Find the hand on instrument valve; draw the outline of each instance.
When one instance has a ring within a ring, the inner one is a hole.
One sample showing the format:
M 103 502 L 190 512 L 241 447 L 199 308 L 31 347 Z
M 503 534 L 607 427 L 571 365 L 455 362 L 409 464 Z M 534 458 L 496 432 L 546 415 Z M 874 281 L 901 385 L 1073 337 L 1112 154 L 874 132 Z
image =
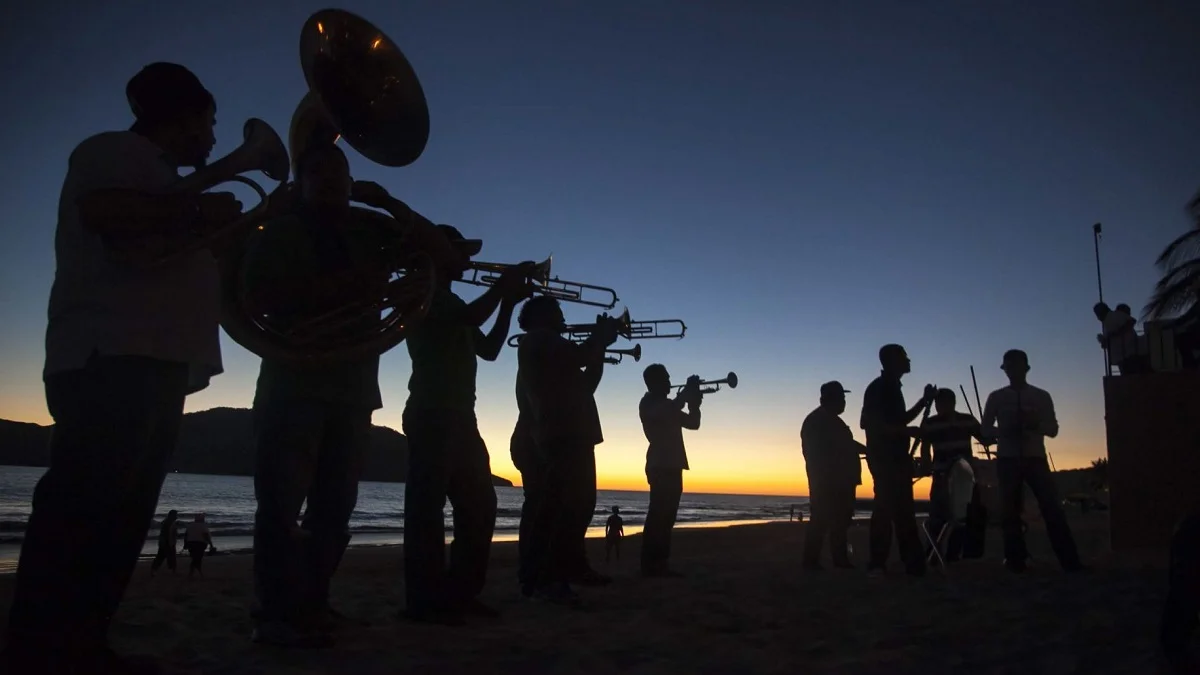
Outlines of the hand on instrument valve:
M 231 192 L 208 192 L 197 195 L 196 202 L 198 217 L 194 226 L 202 232 L 209 232 L 229 223 L 242 215 L 243 205 Z
M 606 314 L 601 314 L 596 316 L 596 332 L 597 338 L 606 346 L 612 345 L 616 341 L 619 334 L 619 320 Z
M 386 189 L 374 182 L 357 180 L 352 183 L 350 200 L 375 208 L 383 208 L 390 203 L 393 199 Z
M 526 261 L 519 264 L 508 267 L 500 274 L 496 283 L 505 301 L 515 304 L 531 296 L 535 287 L 529 278 L 534 272 L 536 262 Z
M 683 389 L 684 398 L 687 400 L 690 406 L 698 406 L 702 403 L 703 395 L 700 390 L 700 386 L 701 378 L 697 375 L 692 375 L 687 380 Z

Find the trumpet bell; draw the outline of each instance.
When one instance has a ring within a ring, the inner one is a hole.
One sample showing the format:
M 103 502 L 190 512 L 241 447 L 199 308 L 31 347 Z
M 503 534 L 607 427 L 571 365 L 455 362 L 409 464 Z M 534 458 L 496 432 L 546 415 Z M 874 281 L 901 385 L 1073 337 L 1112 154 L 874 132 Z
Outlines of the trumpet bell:
M 729 372 L 726 379 L 728 385 L 731 389 L 737 387 L 738 383 L 738 379 L 737 375 L 733 372 Z
M 642 344 L 636 344 L 630 351 L 631 355 L 634 359 L 635 362 L 640 362 L 642 351 Z
M 344 10 L 326 9 L 312 14 L 302 28 L 299 47 L 301 64 L 313 100 L 309 105 L 319 104 L 329 122 L 327 127 L 318 127 L 326 136 L 331 129 L 364 157 L 383 166 L 405 167 L 420 157 L 428 142 L 430 121 L 426 99 L 418 78 L 405 56 L 391 39 L 367 20 Z

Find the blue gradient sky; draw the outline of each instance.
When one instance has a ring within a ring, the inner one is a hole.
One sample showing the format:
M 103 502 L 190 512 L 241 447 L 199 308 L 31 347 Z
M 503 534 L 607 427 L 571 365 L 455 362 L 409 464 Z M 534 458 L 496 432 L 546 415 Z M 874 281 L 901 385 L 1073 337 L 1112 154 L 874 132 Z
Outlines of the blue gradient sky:
M 426 214 L 486 240 L 482 259 L 507 262 L 553 255 L 562 277 L 614 286 L 636 318 L 684 318 L 690 329 L 685 341 L 646 341 L 643 363 L 663 361 L 676 376 L 740 374 L 742 387 L 710 400 L 701 432 L 690 434 L 690 491 L 805 492 L 798 428 L 824 380 L 839 378 L 852 390 L 846 417 L 856 428 L 861 393 L 878 368 L 875 351 L 885 341 L 905 343 L 914 361 L 909 398 L 926 382 L 970 388 L 968 366 L 975 363 L 982 395 L 1003 383 L 998 361 L 1005 348 L 1022 347 L 1031 354 L 1034 381 L 1056 395 L 1063 434 L 1050 446 L 1059 466 L 1081 465 L 1104 453 L 1100 355 L 1090 308 L 1097 298 L 1090 225 L 1102 220 L 1106 300 L 1142 305 L 1156 277 L 1152 262 L 1160 247 L 1186 226 L 1181 207 L 1200 182 L 1200 95 L 1195 84 L 1200 18 L 1195 3 L 1089 3 L 1087 13 L 980 2 L 423 2 L 346 2 L 400 43 L 424 83 L 433 121 L 425 156 L 406 169 L 383 169 L 350 152 L 355 177 L 377 181 Z M 218 155 L 235 147 L 245 117 L 262 117 L 283 134 L 305 88 L 297 57 L 298 28 L 324 2 L 180 3 L 27 3 L 10 11 L 0 49 L 9 68 L 0 89 L 5 105 L 0 268 L 0 417 L 48 423 L 39 382 L 57 200 L 69 152 L 84 136 L 130 123 L 123 85 L 145 62 L 184 62 L 207 83 L 219 101 Z M 608 441 L 598 450 L 602 487 L 641 487 L 644 443 L 635 413 L 642 386 L 637 364 L 610 368 L 598 398 Z M 498 474 L 516 477 L 507 456 L 515 357 L 509 349 L 497 363 L 480 365 L 478 416 Z M 188 403 L 189 409 L 249 405 L 259 360 L 225 340 L 226 373 Z M 376 422 L 399 427 L 410 365 L 402 347 L 382 360 L 385 407 Z M 589 311 L 569 307 L 569 321 L 590 321 Z

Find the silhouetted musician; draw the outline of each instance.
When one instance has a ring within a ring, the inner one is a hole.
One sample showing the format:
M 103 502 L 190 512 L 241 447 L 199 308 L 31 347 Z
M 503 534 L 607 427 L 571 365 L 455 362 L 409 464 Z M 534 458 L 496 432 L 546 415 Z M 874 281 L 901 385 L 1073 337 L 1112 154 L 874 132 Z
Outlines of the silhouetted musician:
M 1023 499 L 1022 486 L 1027 483 L 1035 496 L 1053 548 L 1064 571 L 1075 572 L 1083 570 L 1072 534 L 1064 513 L 1046 453 L 1045 437 L 1057 437 L 1059 429 L 1050 393 L 1027 383 L 1029 364 L 1026 352 L 1014 349 L 1005 352 L 1001 366 L 1011 384 L 991 393 L 985 403 L 981 422 L 985 438 L 997 441 L 997 468 L 1004 533 L 1005 565 L 1012 572 L 1024 572 L 1028 556 L 1020 514 Z
M 935 392 L 933 386 L 926 386 L 922 399 L 911 409 L 907 409 L 901 387 L 901 378 L 911 370 L 911 364 L 904 347 L 890 343 L 879 350 L 882 374 L 868 385 L 864 395 L 860 425 L 866 432 L 867 463 L 873 478 L 875 495 L 870 525 L 870 552 L 869 573 L 882 573 L 885 569 L 891 546 L 893 528 L 907 572 L 919 577 L 925 573 L 925 557 L 918 534 L 912 488 L 913 466 L 907 441 L 918 434 L 918 429 L 907 426 L 925 409 Z
M 0 669 L 6 672 L 113 672 L 131 667 L 108 649 L 108 630 L 139 559 L 178 435 L 186 396 L 202 389 L 223 369 L 219 343 L 219 276 L 213 255 L 207 249 L 179 256 L 169 264 L 140 269 L 110 261 L 114 245 L 171 239 L 178 233 L 210 232 L 241 215 L 241 205 L 230 192 L 174 193 L 179 168 L 203 166 L 214 144 L 215 98 L 185 66 L 162 62 L 146 66 L 129 81 L 125 92 L 136 120 L 129 130 L 101 132 L 82 141 L 72 150 L 61 192 L 55 236 L 55 276 L 49 299 L 44 376 L 46 403 L 55 424 L 49 452 L 50 464 L 33 494 L 32 509 L 20 556 Z
M 496 511 L 496 493 L 492 484 L 489 451 L 480 435 L 475 413 L 477 360 L 495 361 L 506 342 L 515 305 L 531 293 L 525 265 L 509 266 L 483 295 L 468 304 L 450 289 L 452 282 L 463 277 L 471 258 L 482 249 L 480 240 L 466 240 L 454 226 L 438 225 L 458 254 L 438 265 L 438 286 L 426 317 L 412 329 L 405 341 L 412 363 L 408 397 L 402 420 L 409 447 L 404 509 L 406 617 L 416 621 L 455 625 L 462 622 L 464 615 L 495 617 L 498 612 L 477 600 L 485 584 Z M 454 532 L 448 569 L 445 554 L 444 506 L 448 498 L 453 508 Z M 479 329 L 495 313 L 497 318 L 487 335 Z
M 536 594 L 550 601 L 571 604 L 579 601 L 570 583 L 603 583 L 608 579 L 591 569 L 584 553 L 584 538 L 595 512 L 596 496 L 595 446 L 604 440 L 593 394 L 603 373 L 604 351 L 617 337 L 616 321 L 598 319 L 596 329 L 584 343 L 575 343 L 560 335 L 565 323 L 558 301 L 551 296 L 538 296 L 524 303 L 519 320 L 526 333 L 518 348 L 520 376 L 528 398 L 533 433 L 542 472 L 544 490 L 534 523 L 529 529 L 530 543 L 525 550 L 531 559 L 536 581 L 522 590 L 528 595 Z
M 700 425 L 702 396 L 699 391 L 699 376 L 692 376 L 674 399 L 668 398 L 671 388 L 671 381 L 667 369 L 661 364 L 653 364 L 644 369 L 643 376 L 647 391 L 639 405 L 640 420 L 649 445 L 647 452 L 646 473 L 650 491 L 650 498 L 642 540 L 641 561 L 642 575 L 650 577 L 675 577 L 681 574 L 669 568 L 671 532 L 676 519 L 683 488 L 683 471 L 689 469 L 682 433 L 683 429 L 698 430 Z
M 956 396 L 952 390 L 944 388 L 938 390 L 935 398 L 936 414 L 926 419 L 920 427 L 921 451 L 921 464 L 929 467 L 932 477 L 930 493 L 930 511 L 927 526 L 934 538 L 953 517 L 952 506 L 950 502 L 950 471 L 956 460 L 963 459 L 973 464 L 972 439 L 983 440 L 980 424 L 972 415 L 955 411 Z M 948 562 L 957 560 L 962 554 L 965 530 L 955 528 L 947 541 L 944 559 Z M 977 486 L 971 498 L 977 503 L 979 495 Z

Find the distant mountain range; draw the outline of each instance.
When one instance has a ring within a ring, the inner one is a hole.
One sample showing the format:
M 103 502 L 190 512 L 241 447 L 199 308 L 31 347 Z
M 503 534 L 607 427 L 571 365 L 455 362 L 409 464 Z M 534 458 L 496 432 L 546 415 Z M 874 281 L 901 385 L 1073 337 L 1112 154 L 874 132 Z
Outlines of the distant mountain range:
M 208 410 L 185 414 L 183 421 L 179 441 L 170 465 L 172 471 L 201 474 L 249 476 L 253 475 L 254 455 L 251 409 L 214 408 Z M 49 439 L 53 427 L 0 419 L 0 465 L 46 467 L 49 459 Z M 373 426 L 371 446 L 368 451 L 363 481 L 404 482 L 406 477 L 408 445 L 404 435 L 389 427 Z M 512 481 L 493 475 L 493 485 L 512 486 Z

